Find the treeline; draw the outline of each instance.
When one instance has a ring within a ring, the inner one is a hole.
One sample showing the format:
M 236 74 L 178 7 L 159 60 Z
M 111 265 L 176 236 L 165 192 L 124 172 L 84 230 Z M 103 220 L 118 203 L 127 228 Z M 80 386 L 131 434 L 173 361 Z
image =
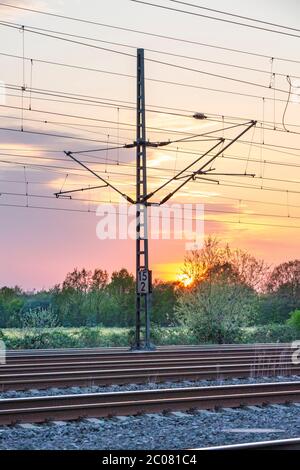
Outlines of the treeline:
M 110 278 L 105 270 L 96 269 L 92 272 L 83 268 L 82 270 L 74 269 L 74 271 L 67 274 L 65 281 L 49 290 L 32 293 L 26 293 L 18 287 L 1 287 L 0 292 L 0 328 L 15 328 L 35 326 L 63 326 L 67 327 L 92 326 L 133 326 L 135 321 L 135 277 L 125 269 L 113 272 Z M 159 281 L 155 281 L 153 288 L 153 312 L 152 317 L 153 321 L 162 326 L 172 325 L 176 322 L 174 309 L 179 284 Z
M 158 326 L 170 326 L 185 325 L 198 335 L 199 341 L 226 342 L 236 341 L 243 328 L 265 325 L 300 325 L 300 260 L 293 260 L 272 268 L 263 261 L 242 250 L 231 249 L 228 245 L 224 246 L 216 239 L 208 237 L 202 250 L 192 252 L 186 257 L 182 270 L 182 278 L 190 282 L 188 288 L 177 282 L 154 281 L 152 304 L 152 322 Z M 65 281 L 49 290 L 32 293 L 27 293 L 18 288 L 1 287 L 0 292 L 0 328 L 6 328 L 63 326 L 67 327 L 94 326 L 121 326 L 131 327 L 135 321 L 135 277 L 125 269 L 111 273 L 111 278 L 105 270 L 99 269 L 92 271 L 75 269 L 67 275 Z

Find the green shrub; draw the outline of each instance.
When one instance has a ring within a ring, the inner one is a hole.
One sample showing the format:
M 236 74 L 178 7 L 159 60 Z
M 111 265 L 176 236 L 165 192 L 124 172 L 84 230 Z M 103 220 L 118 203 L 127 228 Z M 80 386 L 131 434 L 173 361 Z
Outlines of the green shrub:
M 101 342 L 101 338 L 99 329 L 95 328 L 91 328 L 86 327 L 82 328 L 81 327 L 78 337 L 79 341 L 85 346 L 83 347 L 99 347 L 99 346 Z
M 112 331 L 112 332 L 108 337 L 106 346 L 111 347 L 128 347 L 130 346 L 128 342 L 128 334 L 126 330 L 122 331 L 118 331 L 120 332 Z
M 20 345 L 21 349 L 44 349 L 51 348 L 53 343 L 53 339 L 51 335 L 51 334 L 44 332 L 40 333 L 34 334 L 27 334 L 27 332 L 21 340 Z
M 245 329 L 241 331 L 240 340 L 241 343 L 258 343 L 279 342 L 283 343 L 286 342 L 290 342 L 299 339 L 299 335 L 293 326 L 289 325 L 269 324 L 271 325 L 265 325 L 254 328 Z
M 49 333 L 51 340 L 49 347 L 50 348 L 71 348 L 80 347 L 79 343 L 76 337 L 67 331 L 66 330 L 65 332 L 63 328 L 59 328 L 57 329 L 51 330 L 51 333 Z
M 23 314 L 21 321 L 23 328 L 30 329 L 42 330 L 46 328 L 51 328 L 56 327 L 58 323 L 58 319 L 51 307 L 43 308 L 38 307 L 34 309 L 30 309 Z
M 299 332 L 300 332 L 300 310 L 296 310 L 290 314 L 290 318 L 287 322 L 287 324 L 293 327 Z
M 242 284 L 230 283 L 227 278 L 223 276 L 214 283 L 210 280 L 204 281 L 192 290 L 186 292 L 179 298 L 176 310 L 178 317 L 185 326 L 189 328 L 193 332 L 197 342 L 210 343 L 231 343 L 240 341 L 240 332 L 242 327 L 252 324 L 253 319 L 256 315 L 257 311 L 257 296 L 254 291 Z
M 135 329 L 117 328 L 100 328 L 96 327 L 90 328 L 86 327 L 82 328 L 60 328 L 46 329 L 39 331 L 35 329 L 17 330 L 8 330 L 4 329 L 0 330 L 0 338 L 6 345 L 7 349 L 32 349 L 96 347 L 126 347 L 130 348 L 134 343 L 135 337 Z M 300 339 L 299 330 L 290 324 L 286 325 L 271 324 L 256 327 L 237 329 L 231 343 L 256 343 L 279 342 L 289 342 Z M 186 327 L 158 327 L 152 326 L 151 342 L 157 345 L 195 345 L 209 343 L 204 341 L 197 335 L 197 331 Z M 145 335 L 142 330 L 142 337 Z

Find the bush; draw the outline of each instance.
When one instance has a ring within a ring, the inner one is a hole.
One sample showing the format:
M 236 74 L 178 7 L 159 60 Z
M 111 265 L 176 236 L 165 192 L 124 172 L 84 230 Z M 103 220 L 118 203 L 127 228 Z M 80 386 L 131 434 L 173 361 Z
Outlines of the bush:
M 127 335 L 127 340 L 130 347 L 133 347 L 135 343 L 135 338 L 136 332 L 135 328 L 130 328 Z
M 63 328 L 46 329 L 39 332 L 35 330 L 4 330 L 0 331 L 0 338 L 6 345 L 7 349 L 30 349 L 100 347 L 129 347 L 134 344 L 135 334 L 135 329 L 117 328 L 90 328 L 86 327 L 73 329 Z M 236 329 L 235 336 L 230 343 L 255 343 L 278 342 L 289 342 L 300 339 L 300 335 L 294 327 L 290 325 L 284 325 L 273 324 L 258 327 L 244 328 Z M 196 331 L 186 327 L 154 327 L 153 325 L 152 330 L 151 341 L 156 345 L 192 345 L 213 343 L 213 340 L 208 341 L 204 341 L 198 336 Z
M 289 314 L 292 308 L 290 302 L 285 298 L 281 296 L 274 294 L 265 294 L 260 296 L 259 303 L 259 307 L 257 319 L 257 324 L 265 325 L 278 323 L 281 324 L 285 323 L 289 317 Z
M 46 328 L 52 328 L 58 325 L 58 321 L 57 317 L 54 313 L 51 307 L 49 307 L 46 309 L 38 307 L 34 309 L 29 309 L 22 317 L 22 324 L 23 328 L 27 329 L 31 329 L 42 330 Z
M 300 332 L 300 310 L 296 310 L 290 314 L 290 318 L 287 322 L 287 324 L 293 327 L 299 332 Z
M 184 327 L 177 327 L 161 328 L 157 326 L 152 327 L 152 332 L 151 339 L 154 344 L 161 345 L 188 345 L 197 344 L 197 339 L 194 333 L 191 329 Z
M 93 328 L 83 327 L 85 328 L 81 328 L 78 337 L 79 341 L 85 346 L 83 347 L 99 347 L 99 346 L 101 342 L 101 338 L 99 329 Z
M 293 326 L 289 325 L 270 324 L 253 328 L 245 329 L 241 331 L 240 340 L 241 343 L 259 343 L 278 342 L 282 343 L 289 342 L 299 339 L 299 335 Z
M 257 296 L 251 289 L 244 285 L 231 283 L 226 279 L 221 278 L 214 283 L 210 281 L 204 281 L 191 291 L 186 292 L 179 298 L 178 305 L 176 309 L 179 319 L 192 331 L 198 342 L 209 343 L 217 343 L 222 344 L 236 342 L 240 341 L 240 332 L 241 327 L 251 324 L 257 312 Z
M 51 338 L 51 342 L 50 343 L 49 348 L 70 348 L 81 347 L 76 337 L 68 332 L 61 328 L 53 330 L 49 334 Z
M 53 341 L 53 337 L 49 333 L 43 332 L 42 333 L 32 334 L 28 334 L 26 333 L 23 338 L 21 338 L 19 347 L 23 349 L 43 349 L 52 348 Z

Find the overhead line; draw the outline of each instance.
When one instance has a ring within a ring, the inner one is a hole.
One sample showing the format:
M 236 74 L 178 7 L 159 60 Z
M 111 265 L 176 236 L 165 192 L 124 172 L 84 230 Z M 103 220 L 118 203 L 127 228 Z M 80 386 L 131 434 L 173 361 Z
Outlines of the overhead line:
M 28 133 L 44 135 L 64 138 L 68 138 L 78 140 L 88 141 L 101 143 L 101 141 L 94 139 L 81 138 L 72 136 L 68 136 L 59 134 L 50 134 L 41 132 L 21 130 L 22 129 L 15 129 L 0 127 L 0 130 L 7 131 L 21 132 Z M 104 120 L 96 118 L 89 118 L 82 116 L 77 115 L 73 115 L 62 113 L 53 112 L 42 110 L 32 109 L 31 112 L 35 112 L 47 114 L 56 115 L 74 118 L 84 119 L 93 121 L 110 123 L 117 124 L 118 122 L 110 120 Z M 253 142 L 254 144 L 265 147 L 271 147 L 292 150 L 300 151 L 300 148 L 294 148 L 296 147 L 278 145 L 258 142 Z M 152 127 L 153 126 L 148 126 L 148 129 L 154 130 L 159 130 L 169 132 L 178 132 L 178 131 Z M 0 105 L 3 107 L 21 110 L 29 110 L 26 108 L 4 105 Z M 277 131 L 282 131 L 278 129 L 264 128 L 264 130 L 276 132 Z M 126 125 L 134 127 L 136 125 L 129 123 L 119 123 L 119 124 Z M 239 142 L 247 144 L 252 142 L 246 141 L 240 140 Z M 296 132 L 290 131 L 291 134 L 299 134 Z M 102 142 L 107 143 L 107 140 Z M 231 139 L 226 138 L 227 141 Z M 114 143 L 117 145 L 119 143 Z
M 170 81 L 166 80 L 158 79 L 147 77 L 146 81 L 157 83 L 168 84 L 175 86 L 204 90 L 214 92 L 239 96 L 243 96 L 256 99 L 263 99 L 274 102 L 287 102 L 284 99 L 264 96 L 255 95 L 247 93 L 239 92 L 228 90 L 205 87 L 197 85 L 187 83 Z M 81 66 L 62 63 L 34 58 L 25 57 L 25 60 L 34 61 L 42 63 L 46 63 L 52 65 L 71 68 L 89 71 L 122 77 L 135 79 L 134 75 L 100 69 L 96 69 L 88 67 Z M 8 54 L 0 53 L 0 55 L 4 55 L 24 60 L 21 56 L 16 56 L 12 54 Z M 160 106 L 155 106 L 158 108 L 165 108 Z M 267 87 L 270 91 L 274 89 Z
M 58 138 L 61 138 L 74 140 L 85 141 L 101 143 L 102 142 L 106 144 L 108 142 L 106 141 L 101 141 L 98 139 L 92 139 L 80 137 L 71 136 L 69 135 L 55 134 L 43 132 L 34 131 L 22 129 L 16 129 L 5 127 L 0 127 L 0 131 L 16 132 L 20 132 L 26 134 L 32 134 L 46 136 Z
M 71 212 L 84 213 L 86 214 L 91 213 L 95 214 L 97 212 L 89 208 L 87 210 L 77 209 L 63 208 L 59 208 L 43 206 L 36 206 L 28 204 L 24 205 L 20 204 L 10 204 L 0 203 L 0 207 L 21 208 L 43 210 L 51 210 L 59 212 Z M 240 221 L 242 220 L 235 221 L 220 219 L 213 219 L 209 218 L 207 222 L 213 222 L 226 223 L 236 225 L 262 226 L 277 228 L 300 229 L 300 226 L 272 224 L 260 223 Z M 151 215 L 148 216 L 151 217 Z
M 243 202 L 244 203 L 250 203 L 275 206 L 287 208 L 287 203 L 279 203 L 267 201 L 249 199 L 245 198 L 240 198 L 236 197 L 236 198 L 231 197 L 222 195 L 213 194 L 212 197 L 214 199 L 218 199 L 234 201 L 237 203 Z M 43 181 L 28 181 L 28 185 L 49 186 L 47 182 Z M 0 182 L 5 183 L 11 183 L 24 185 L 24 182 L 19 180 L 1 180 L 0 178 Z M 89 199 L 80 198 L 80 201 L 87 202 L 93 202 L 106 203 L 110 201 L 104 200 L 97 200 L 97 201 Z M 293 204 L 289 204 L 288 207 L 293 208 L 300 209 L 300 205 Z M 72 186 L 80 186 L 81 188 L 81 183 L 72 182 Z M 53 195 L 47 196 L 48 197 L 53 199 Z M 191 198 L 193 195 L 191 193 Z M 194 196 L 195 198 L 199 196 Z M 187 208 L 188 212 L 190 210 Z M 78 175 L 73 175 L 76 176 Z
M 254 67 L 249 67 L 241 65 L 218 61 L 187 55 L 170 52 L 149 48 L 144 48 L 147 52 L 169 56 L 191 60 L 223 66 L 235 68 L 264 74 L 270 76 L 270 70 L 266 70 Z M 43 31 L 47 31 L 58 34 L 66 36 L 82 38 L 107 44 L 124 47 L 136 50 L 137 46 L 130 45 L 118 42 L 102 40 L 97 38 L 76 35 L 55 30 L 51 30 L 43 28 L 38 28 L 30 26 L 25 27 L 34 30 Z M 47 63 L 54 65 L 58 65 L 59 63 L 53 61 L 49 61 L 41 59 L 33 59 L 26 57 L 5 53 L 0 53 L 1 55 L 14 58 L 18 58 L 24 60 L 35 60 L 36 62 Z M 77 66 L 73 67 L 84 70 L 96 71 L 98 70 L 91 67 Z M 278 72 L 273 72 L 274 75 L 282 77 L 286 77 L 286 74 Z M 4 25 L 7 23 L 8 25 L 12 24 L 17 25 L 17 23 L 3 22 L 0 24 Z M 290 75 L 294 78 L 300 78 L 300 77 L 295 75 Z M 59 64 L 68 67 L 69 65 L 65 64 Z M 273 61 L 275 59 L 272 57 Z
M 233 183 L 230 181 L 223 180 L 219 180 L 218 187 L 233 187 L 241 189 L 260 190 L 258 191 L 276 192 L 286 194 L 295 194 L 299 195 L 300 191 L 288 189 L 288 190 L 283 188 L 281 189 L 273 187 L 268 187 L 263 185 L 257 186 Z M 75 168 L 65 167 L 49 165 L 35 164 L 27 163 L 25 166 L 29 168 L 37 169 L 41 169 L 48 168 L 51 172 L 60 174 L 61 175 L 65 175 L 67 170 L 69 175 L 71 171 L 80 171 Z M 0 160 L 0 164 L 1 163 L 12 166 L 20 166 L 24 169 L 24 163 L 18 162 L 11 162 L 3 160 Z M 207 180 L 198 181 L 200 180 L 196 180 L 194 181 L 203 185 L 216 185 L 216 183 L 212 183 Z M 118 176 L 129 176 L 132 174 L 114 172 L 114 174 Z M 107 177 L 107 174 L 113 174 L 113 172 L 105 171 L 104 173 Z M 82 177 L 84 175 L 79 173 L 77 174 L 73 174 L 73 176 L 78 176 Z M 159 179 L 163 179 L 156 176 L 151 176 L 151 179 L 155 178 Z M 135 184 L 128 183 L 128 186 Z M 90 176 L 85 175 L 86 179 Z M 243 197 L 238 200 L 243 200 Z
M 300 164 L 295 163 L 291 163 L 284 161 L 274 161 L 265 159 L 261 160 L 257 157 L 256 159 L 228 154 L 222 156 L 222 160 L 223 159 L 235 160 L 243 162 L 247 161 L 251 163 L 255 163 L 267 165 L 281 166 L 285 166 L 295 168 L 299 168 Z M 3 153 L 2 150 L 7 150 L 0 147 L 0 156 L 7 156 L 23 158 L 38 159 L 47 160 L 60 161 L 64 162 L 64 159 L 60 159 L 50 156 L 23 155 L 19 154 Z M 96 161 L 87 161 L 91 164 L 105 164 L 107 163 L 111 166 L 119 166 L 134 167 L 134 164 L 127 162 L 121 162 L 117 159 L 108 158 L 104 157 L 99 158 L 105 162 L 100 162 L 99 159 Z M 173 171 L 173 169 L 168 167 L 149 167 L 149 170 L 162 171 Z M 189 152 L 177 149 L 164 149 L 164 151 L 173 152 L 173 153 L 177 152 L 179 153 L 188 154 Z M 89 157 L 98 158 L 98 156 L 93 155 L 89 155 Z M 51 152 L 46 150 L 40 149 L 41 152 L 45 151 L 46 153 Z M 200 152 L 192 152 L 192 155 L 196 155 Z M 55 153 L 63 153 L 60 151 L 52 151 Z M 297 155 L 291 154 L 290 155 L 298 157 Z M 15 149 L 16 152 L 20 149 Z
M 277 218 L 281 218 L 300 219 L 300 216 L 286 215 L 281 214 L 259 213 L 248 213 L 244 212 L 241 214 L 237 211 L 224 210 L 215 208 L 211 210 L 207 205 L 204 211 L 214 213 L 220 213 L 236 215 L 251 216 L 256 216 Z M 28 194 L 12 192 L 3 192 L 0 194 L 6 196 L 25 197 L 29 197 L 43 199 L 58 199 L 54 196 L 34 194 L 28 193 Z M 103 201 L 91 199 L 81 198 L 76 198 L 72 197 L 69 201 L 76 202 L 89 202 L 93 204 L 97 204 L 102 203 L 106 204 L 110 201 Z M 151 215 L 151 217 L 160 218 L 168 218 L 160 214 L 155 216 Z M 77 189 L 73 191 L 66 191 L 66 193 L 80 192 L 83 189 Z M 95 187 L 85 188 L 86 189 L 100 189 L 105 187 L 103 186 L 99 187 Z M 185 212 L 193 212 L 196 210 L 193 208 L 190 209 L 186 208 Z M 183 220 L 183 217 L 178 217 L 174 216 L 175 219 Z M 108 211 L 107 211 L 109 213 L 113 213 Z M 213 204 L 208 205 L 214 205 Z
M 300 35 L 295 34 L 282 31 L 278 31 L 273 29 L 248 24 L 235 21 L 202 14 L 194 12 L 183 10 L 182 9 L 169 7 L 165 5 L 160 5 L 140 0 L 130 0 L 132 2 L 161 9 L 169 11 L 173 11 L 173 12 L 186 14 L 192 16 L 204 18 L 208 19 L 227 23 L 245 27 L 266 32 L 270 32 L 290 37 L 300 38 Z
M 134 164 L 129 163 L 125 162 L 120 162 L 115 159 L 111 159 L 104 157 L 100 157 L 100 161 L 82 161 L 83 163 L 87 163 L 95 165 L 115 166 L 117 167 L 134 168 Z M 65 160 L 51 157 L 44 157 L 27 155 L 11 154 L 1 153 L 0 151 L 0 156 L 6 156 L 13 157 L 30 159 L 47 160 L 61 162 L 64 164 Z M 253 179 L 262 179 L 266 181 L 287 182 L 285 183 L 299 184 L 299 181 L 283 179 L 282 178 L 258 177 L 258 176 Z M 250 160 L 247 158 L 225 156 L 221 158 L 243 161 L 246 161 L 258 163 L 262 163 L 258 160 Z M 114 172 L 110 170 L 106 170 L 105 173 L 112 174 L 120 176 L 131 176 L 131 173 L 118 172 Z M 164 171 L 172 171 L 172 168 L 163 168 L 149 167 L 148 170 Z M 275 164 L 283 166 L 284 165 L 299 168 L 300 164 L 289 165 L 282 162 L 279 163 L 275 162 L 269 162 Z M 149 179 L 167 179 L 167 177 L 159 176 L 149 175 Z M 182 174 L 190 175 L 193 173 L 186 169 L 182 170 Z M 55 166 L 54 168 L 68 170 L 71 168 L 65 167 L 61 167 Z M 24 166 L 24 163 L 11 161 L 11 165 L 12 164 L 16 163 Z M 52 168 L 52 165 L 46 165 L 47 168 Z M 268 164 L 267 161 L 263 161 L 263 164 Z M 188 166 L 192 166 L 196 163 L 194 163 Z M 39 167 L 43 167 L 43 165 L 38 165 Z M 103 152 L 107 149 L 103 148 Z M 82 153 L 86 156 L 83 152 L 79 152 Z M 94 155 L 92 157 L 96 158 Z
M 249 85 L 266 89 L 270 89 L 269 85 L 265 85 L 245 80 L 237 79 L 224 75 L 216 74 L 193 68 L 158 60 L 149 58 L 146 58 L 147 61 L 150 62 L 191 72 L 202 74 L 213 77 Z M 77 41 L 45 33 L 22 27 L 22 30 L 35 34 L 56 39 L 63 41 L 97 49 L 110 53 L 114 53 L 127 56 L 135 59 L 135 55 L 116 50 Z M 16 29 L 20 29 L 20 27 L 7 24 L 4 23 L 0 23 L 3 26 Z M 273 87 L 272 89 L 276 91 L 281 93 L 288 94 L 288 91 Z M 297 94 L 293 94 L 296 96 L 300 96 Z M 130 0 L 133 1 L 139 1 L 137 0 Z
M 103 47 L 95 45 L 69 39 L 52 34 L 47 33 L 36 30 L 23 26 L 21 26 L 21 29 L 30 33 L 46 37 L 63 41 L 96 49 L 111 53 L 114 53 L 132 58 L 136 58 L 134 54 L 130 54 L 122 51 L 116 51 L 116 50 Z M 3 22 L 0 22 L 0 25 L 10 28 L 20 30 L 20 26 L 17 26 Z
M 287 208 L 287 203 L 279 203 L 267 201 L 249 199 L 245 198 L 235 198 L 223 195 L 213 194 L 211 197 L 214 199 L 218 199 L 234 201 L 237 203 L 252 203 L 256 204 L 269 205 Z M 28 185 L 49 186 L 47 182 L 43 181 L 28 181 Z M 0 180 L 1 183 L 11 183 L 24 185 L 24 182 L 19 180 Z M 91 202 L 106 203 L 110 201 L 104 200 L 99 200 L 95 201 L 95 200 L 80 198 L 80 201 L 85 202 Z M 293 204 L 289 204 L 288 207 L 291 208 L 300 209 L 300 205 Z M 82 186 L 81 183 L 72 182 L 72 186 Z M 49 196 L 46 196 L 53 199 L 53 195 Z M 204 193 L 204 197 L 208 197 Z M 194 196 L 198 198 L 202 196 Z M 191 199 L 193 196 L 193 194 L 191 194 Z M 41 196 L 36 195 L 37 198 Z M 190 211 L 188 208 L 185 210 Z M 9 194 L 7 193 L 1 193 L 4 194 Z
M 109 123 L 134 127 L 136 126 L 133 123 L 112 121 L 113 120 L 105 120 L 96 118 L 70 114 L 36 109 L 31 109 L 30 112 L 31 112 L 61 116 L 80 119 L 101 122 Z M 167 133 L 177 133 L 181 134 L 194 135 L 194 134 L 180 131 L 154 127 L 152 126 L 148 126 L 148 130 L 159 131 L 163 131 Z M 272 132 L 280 132 L 292 134 L 298 134 L 300 133 L 295 131 L 289 130 L 288 132 L 283 129 L 274 128 L 270 127 L 263 127 L 264 130 Z M 25 107 L 19 106 L 3 105 L 2 103 L 1 107 L 12 109 L 16 109 L 26 111 L 30 111 Z M 222 124 L 224 124 L 222 120 L 215 120 L 209 117 L 208 120 Z M 225 120 L 226 124 L 236 125 L 237 124 Z M 245 123 L 241 123 L 240 125 L 246 125 L 247 119 Z M 190 116 L 182 115 L 182 117 L 192 117 Z M 261 120 L 256 122 L 263 124 Z M 221 127 L 218 131 L 222 131 Z M 213 132 L 217 132 L 217 130 Z M 204 135 L 205 133 L 201 134 Z
M 84 99 L 80 99 L 80 104 L 94 106 L 98 106 L 99 100 L 103 100 L 107 98 L 99 97 L 93 97 L 89 95 L 77 94 L 71 94 L 68 97 L 67 93 L 53 90 L 33 89 L 27 88 L 23 91 L 32 93 L 47 94 L 51 96 L 60 96 L 68 100 L 74 99 L 78 96 L 84 98 L 84 97 L 91 98 L 88 103 L 82 102 Z M 173 115 L 189 118 L 195 110 L 168 107 L 156 105 L 149 105 L 147 106 L 158 108 L 178 111 L 178 113 L 161 112 L 147 108 L 147 112 L 159 112 L 160 114 Z M 217 122 L 229 124 L 230 122 L 224 120 L 224 118 L 232 119 L 241 121 L 248 121 L 249 119 L 245 117 L 240 117 L 208 113 L 203 113 L 208 116 L 207 120 Z M 30 96 L 30 99 L 34 99 L 44 101 L 57 102 L 73 104 L 79 104 L 71 101 L 65 101 L 52 98 L 48 98 L 34 97 Z M 284 131 L 284 129 L 273 128 L 282 123 L 264 120 L 265 121 L 256 120 L 260 124 L 269 124 L 273 127 L 268 130 Z M 155 127 L 156 131 L 161 131 L 165 133 L 177 133 L 189 135 L 192 133 L 184 131 L 162 129 Z M 120 108 L 121 105 L 118 105 L 118 101 L 110 98 L 108 101 L 107 105 L 116 109 Z M 7 85 L 11 88 L 17 91 L 22 91 L 22 85 Z M 289 123 L 286 126 L 299 128 L 300 125 Z M 222 119 L 218 121 L 214 120 L 210 116 L 216 116 Z M 19 98 L 19 95 L 7 94 L 9 96 Z M 286 100 L 277 99 L 277 101 L 286 103 Z M 131 123 L 121 123 L 124 125 L 133 126 Z M 84 125 L 90 127 L 103 127 L 103 126 Z M 179 112 L 183 112 L 191 114 L 179 114 Z M 133 102 L 127 101 L 128 104 L 134 104 Z M 109 101 L 115 101 L 115 103 L 109 103 Z M 76 124 L 79 126 L 85 126 L 82 124 Z M 252 96 L 259 99 L 261 97 Z M 133 109 L 133 107 L 128 107 L 128 109 Z M 105 101 L 102 105 L 106 105 Z M 122 99 L 120 102 L 124 102 Z
M 169 0 L 169 1 L 187 6 L 217 13 L 224 15 L 238 18 L 267 25 L 298 32 L 300 32 L 300 29 L 275 23 L 270 22 L 263 20 L 258 19 L 251 17 L 244 16 L 237 14 L 233 13 L 206 7 L 192 3 L 187 2 L 178 0 Z
M 132 28 L 127 28 L 119 26 L 94 21 L 81 18 L 68 16 L 35 9 L 18 6 L 0 2 L 0 6 L 3 6 L 25 11 L 29 11 L 35 13 L 43 15 L 55 17 L 69 20 L 88 24 L 92 24 L 98 26 L 116 30 L 121 31 L 139 34 L 146 36 L 154 37 L 188 44 L 214 48 L 231 52 L 243 54 L 269 59 L 273 58 L 280 61 L 300 63 L 299 60 L 290 59 L 279 57 L 261 54 L 232 48 L 228 48 L 186 39 L 155 33 L 148 32 L 143 30 L 139 30 Z M 94 42 L 98 39 L 93 38 Z

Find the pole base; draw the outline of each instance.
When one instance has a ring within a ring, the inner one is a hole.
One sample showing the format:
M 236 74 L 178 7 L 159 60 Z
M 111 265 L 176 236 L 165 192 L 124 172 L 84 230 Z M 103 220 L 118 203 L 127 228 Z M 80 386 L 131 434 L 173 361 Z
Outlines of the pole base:
M 130 349 L 131 352 L 149 352 L 154 351 L 156 350 L 156 346 L 154 344 L 150 343 L 151 344 L 144 344 L 138 345 L 134 344 Z

